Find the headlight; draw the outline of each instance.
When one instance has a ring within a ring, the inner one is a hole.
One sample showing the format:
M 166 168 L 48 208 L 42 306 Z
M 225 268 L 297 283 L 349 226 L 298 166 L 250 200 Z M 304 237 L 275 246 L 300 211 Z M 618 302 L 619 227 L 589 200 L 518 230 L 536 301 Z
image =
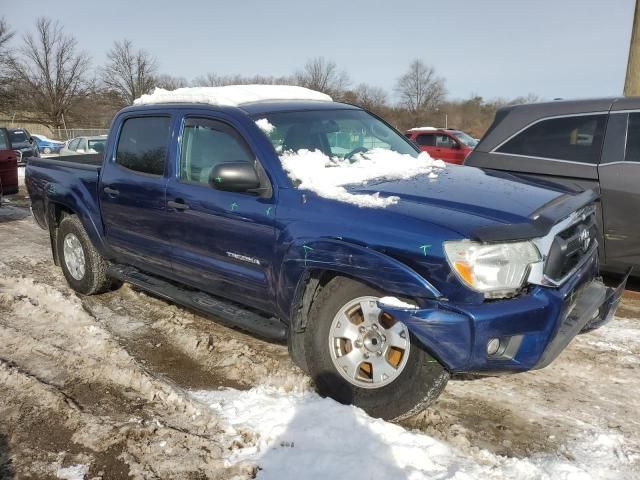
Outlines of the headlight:
M 522 286 L 531 264 L 540 260 L 540 255 L 533 243 L 526 241 L 520 242 L 493 244 L 485 244 L 464 240 L 444 242 L 444 250 L 451 268 L 462 282 L 474 290 L 484 293 L 486 298 L 494 298 L 507 297 L 516 293 Z

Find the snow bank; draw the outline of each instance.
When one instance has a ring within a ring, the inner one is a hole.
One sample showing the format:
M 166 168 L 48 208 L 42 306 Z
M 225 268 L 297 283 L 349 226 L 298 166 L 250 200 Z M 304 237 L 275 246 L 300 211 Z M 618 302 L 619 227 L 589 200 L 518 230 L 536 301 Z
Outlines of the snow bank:
M 378 148 L 353 155 L 352 159 L 331 158 L 317 150 L 286 151 L 280 155 L 283 167 L 292 180 L 300 182 L 299 188 L 313 191 L 322 197 L 350 203 L 360 207 L 383 208 L 398 203 L 399 198 L 395 196 L 381 197 L 379 193 L 369 194 L 355 194 L 348 191 L 344 186 L 354 184 L 364 185 L 371 180 L 393 180 L 408 179 L 417 175 L 426 174 L 431 178 L 437 178 L 437 170 L 445 167 L 444 161 L 432 159 L 426 152 L 422 152 L 417 158 L 390 150 Z
M 79 464 L 63 468 L 57 469 L 56 476 L 58 479 L 69 480 L 83 480 L 88 470 L 86 466 L 81 464 Z
M 581 437 L 561 452 L 536 454 L 526 458 L 508 458 L 474 447 L 465 452 L 425 434 L 407 430 L 397 425 L 370 417 L 358 408 L 342 405 L 309 391 L 293 393 L 259 385 L 249 391 L 227 390 L 191 392 L 194 398 L 206 404 L 227 422 L 227 435 L 236 437 L 239 448 L 228 451 L 225 461 L 228 466 L 241 461 L 255 461 L 259 466 L 258 479 L 278 479 L 287 478 L 306 479 L 349 478 L 353 480 L 377 478 L 442 479 L 468 480 L 477 478 L 490 479 L 555 479 L 576 480 L 633 478 L 629 468 L 632 462 L 624 453 L 623 435 L 603 432 Z
M 379 303 L 382 304 L 397 308 L 414 310 L 418 308 L 414 305 L 404 302 L 396 297 L 387 296 L 380 298 Z
M 231 85 L 219 87 L 189 87 L 181 88 L 171 91 L 156 87 L 153 93 L 143 95 L 134 101 L 135 105 L 166 103 L 199 103 L 228 106 L 237 106 L 245 103 L 261 101 L 295 100 L 332 101 L 331 97 L 323 93 L 297 86 L 277 85 Z

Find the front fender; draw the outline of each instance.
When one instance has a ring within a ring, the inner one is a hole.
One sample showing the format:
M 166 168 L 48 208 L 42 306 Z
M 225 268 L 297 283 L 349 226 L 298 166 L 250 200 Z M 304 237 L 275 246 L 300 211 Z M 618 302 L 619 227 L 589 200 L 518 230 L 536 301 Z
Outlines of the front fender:
M 443 296 L 436 288 L 412 269 L 399 261 L 375 250 L 341 240 L 329 239 L 298 239 L 291 244 L 283 257 L 279 279 L 279 287 L 276 295 L 279 313 L 287 319 L 293 318 L 292 311 L 304 290 L 309 271 L 331 271 L 349 276 L 381 289 L 386 293 L 415 298 L 425 298 L 434 299 Z

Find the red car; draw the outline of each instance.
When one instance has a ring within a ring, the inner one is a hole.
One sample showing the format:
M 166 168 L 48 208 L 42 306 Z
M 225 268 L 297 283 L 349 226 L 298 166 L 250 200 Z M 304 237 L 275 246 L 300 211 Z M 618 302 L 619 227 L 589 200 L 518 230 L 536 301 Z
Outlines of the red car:
M 0 127 L 0 197 L 3 195 L 14 194 L 18 192 L 18 180 L 17 155 L 15 151 L 11 149 L 11 145 L 9 139 L 6 129 Z
M 453 129 L 428 127 L 421 127 L 408 130 L 404 135 L 413 141 L 419 146 L 420 150 L 427 152 L 433 158 L 456 164 L 462 164 L 464 160 L 477 144 L 477 140 L 462 131 Z

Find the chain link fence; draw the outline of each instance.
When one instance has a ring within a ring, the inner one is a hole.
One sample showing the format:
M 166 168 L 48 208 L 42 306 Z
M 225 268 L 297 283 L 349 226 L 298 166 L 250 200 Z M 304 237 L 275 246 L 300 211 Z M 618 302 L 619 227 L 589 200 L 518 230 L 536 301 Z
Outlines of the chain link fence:
M 64 141 L 80 136 L 91 136 L 104 135 L 108 134 L 108 129 L 104 128 L 59 128 L 52 131 L 56 138 Z

